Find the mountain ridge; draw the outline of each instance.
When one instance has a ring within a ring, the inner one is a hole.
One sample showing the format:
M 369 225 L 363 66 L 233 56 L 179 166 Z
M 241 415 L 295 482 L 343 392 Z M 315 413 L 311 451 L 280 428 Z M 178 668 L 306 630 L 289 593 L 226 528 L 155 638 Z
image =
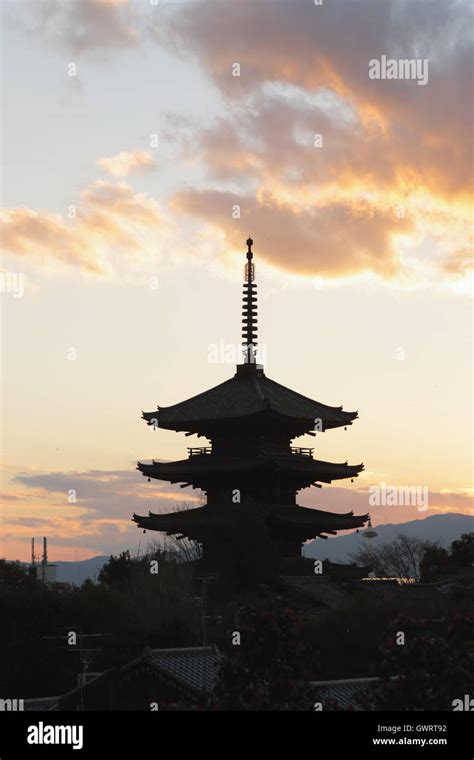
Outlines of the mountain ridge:
M 373 526 L 377 534 L 376 538 L 372 539 L 374 546 L 391 542 L 401 533 L 417 538 L 439 544 L 447 549 L 453 541 L 459 538 L 462 534 L 474 531 L 474 516 L 452 512 L 441 514 L 397 524 L 393 523 L 384 523 Z M 325 540 L 314 539 L 306 544 L 303 551 L 304 556 L 317 559 L 327 559 L 338 562 L 349 562 L 351 554 L 367 544 L 367 539 L 363 537 L 364 530 Z

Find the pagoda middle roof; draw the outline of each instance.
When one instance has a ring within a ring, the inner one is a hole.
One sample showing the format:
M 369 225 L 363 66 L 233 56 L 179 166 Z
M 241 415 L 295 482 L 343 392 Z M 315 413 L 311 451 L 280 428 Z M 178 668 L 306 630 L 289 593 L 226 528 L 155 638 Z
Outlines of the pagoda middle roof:
M 321 420 L 322 430 L 349 425 L 358 417 L 357 412 L 345 412 L 342 407 L 332 407 L 311 399 L 280 384 L 267 377 L 262 370 L 246 365 L 241 365 L 234 376 L 226 381 L 184 401 L 168 407 L 159 407 L 157 411 L 143 412 L 143 418 L 151 425 L 174 430 L 199 430 L 208 423 L 252 417 L 265 412 L 273 412 L 280 416 L 308 424 L 310 429 L 314 429 L 316 420 Z
M 363 464 L 350 465 L 346 462 L 340 463 L 334 463 L 313 459 L 312 457 L 292 454 L 281 454 L 269 453 L 254 457 L 244 455 L 240 457 L 193 456 L 188 459 L 171 462 L 158 462 L 154 461 L 150 464 L 139 462 L 137 466 L 144 476 L 175 482 L 194 482 L 194 478 L 199 479 L 209 476 L 262 468 L 273 467 L 309 477 L 313 481 L 320 481 L 329 483 L 333 480 L 357 477 L 363 469 Z
M 140 528 L 166 532 L 173 534 L 181 533 L 185 535 L 189 535 L 196 531 L 211 530 L 228 522 L 233 518 L 228 510 L 204 506 L 176 512 L 159 514 L 150 512 L 148 516 L 133 514 L 132 521 L 138 524 Z M 272 521 L 288 528 L 293 527 L 306 528 L 317 533 L 329 533 L 362 527 L 367 521 L 368 515 L 354 515 L 353 511 L 346 513 L 336 513 L 298 506 L 278 507 L 271 515 Z

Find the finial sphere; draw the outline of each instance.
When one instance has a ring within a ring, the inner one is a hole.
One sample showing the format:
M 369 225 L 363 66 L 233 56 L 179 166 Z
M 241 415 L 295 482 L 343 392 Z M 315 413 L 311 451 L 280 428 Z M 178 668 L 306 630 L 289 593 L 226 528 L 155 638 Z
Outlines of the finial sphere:
M 246 242 L 246 243 L 250 248 L 253 244 L 253 240 L 249 237 Z

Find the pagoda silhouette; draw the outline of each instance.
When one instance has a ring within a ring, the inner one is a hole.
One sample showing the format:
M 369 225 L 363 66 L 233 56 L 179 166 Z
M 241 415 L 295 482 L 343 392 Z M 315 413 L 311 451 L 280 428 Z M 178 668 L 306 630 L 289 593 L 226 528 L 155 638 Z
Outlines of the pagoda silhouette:
M 285 571 L 285 566 L 298 564 L 313 563 L 301 557 L 301 546 L 304 541 L 317 537 L 325 538 L 342 530 L 361 528 L 367 521 L 368 515 L 355 516 L 352 511 L 342 514 L 298 506 L 295 498 L 300 489 L 358 476 L 364 464 L 333 463 L 313 459 L 313 449 L 291 446 L 295 438 L 350 425 L 358 414 L 312 400 L 268 378 L 262 365 L 257 363 L 257 289 L 252 249 L 253 241 L 249 237 L 243 291 L 242 364 L 238 365 L 232 378 L 206 391 L 174 405 L 142 413 L 148 425 L 206 438 L 211 446 L 188 448 L 188 458 L 177 461 L 154 461 L 150 464 L 139 462 L 137 468 L 147 477 L 200 489 L 206 494 L 206 505 L 181 511 L 143 516 L 134 514 L 132 519 L 141 528 L 196 541 L 202 546 L 202 558 L 199 563 L 199 574 L 230 574 L 244 584 L 250 584 Z

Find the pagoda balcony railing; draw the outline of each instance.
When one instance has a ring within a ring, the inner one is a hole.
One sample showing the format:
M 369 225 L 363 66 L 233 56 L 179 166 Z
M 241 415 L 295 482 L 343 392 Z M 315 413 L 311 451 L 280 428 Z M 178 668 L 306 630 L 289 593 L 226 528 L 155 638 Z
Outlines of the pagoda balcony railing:
M 189 458 L 196 456 L 208 455 L 212 455 L 212 447 L 188 447 L 188 454 Z M 311 457 L 313 456 L 314 448 L 296 447 L 290 447 L 291 453 L 298 456 L 306 456 Z
M 188 453 L 189 457 L 204 455 L 210 455 L 212 452 L 212 447 L 188 447 Z
M 290 449 L 291 453 L 300 456 L 307 456 L 311 457 L 313 456 L 314 448 L 296 447 L 290 447 Z

